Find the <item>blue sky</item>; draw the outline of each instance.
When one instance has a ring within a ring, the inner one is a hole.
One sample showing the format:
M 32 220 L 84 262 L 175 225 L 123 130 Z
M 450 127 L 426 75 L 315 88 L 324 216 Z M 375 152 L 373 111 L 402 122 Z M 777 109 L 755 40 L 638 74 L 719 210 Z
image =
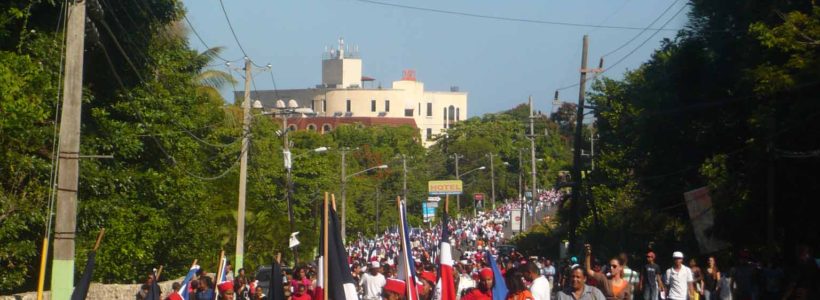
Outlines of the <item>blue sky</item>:
M 590 65 L 595 66 L 602 55 L 617 48 L 638 34 L 640 30 L 579 27 L 495 20 L 377 5 L 354 0 L 338 0 L 322 1 L 222 0 L 241 44 L 250 58 L 260 65 L 271 64 L 278 89 L 312 87 L 321 81 L 321 59 L 325 46 L 335 46 L 339 37 L 344 37 L 346 44 L 358 45 L 363 62 L 363 74 L 374 78 L 385 86 L 400 78 L 403 69 L 413 69 L 428 90 L 447 90 L 454 85 L 469 93 L 469 115 L 474 116 L 508 109 L 519 103 L 524 103 L 531 94 L 539 111 L 551 111 L 554 89 L 578 82 L 582 35 L 590 35 Z M 683 7 L 686 1 L 662 0 L 468 1 L 383 0 L 388 3 L 501 17 L 574 23 L 645 28 L 675 1 L 674 6 L 652 27 L 657 29 Z M 233 37 L 217 0 L 183 0 L 193 27 L 210 47 L 221 46 L 226 48 L 222 54 L 225 59 L 238 59 L 244 57 Z M 641 47 L 637 47 L 656 30 L 648 30 L 626 47 L 606 57 L 606 63 L 612 64 L 634 49 L 634 53 L 607 72 L 607 76 L 619 78 L 625 70 L 634 68 L 648 59 L 663 38 L 672 38 L 676 32 L 662 30 Z M 255 75 L 255 84 L 258 89 L 272 89 L 273 85 L 269 73 Z M 685 25 L 687 8 L 673 19 L 665 28 L 677 29 Z M 575 86 L 560 93 L 563 101 L 576 102 L 578 90 Z M 189 38 L 191 47 L 201 50 L 205 47 L 192 33 Z M 227 96 L 232 88 L 227 88 L 222 92 Z

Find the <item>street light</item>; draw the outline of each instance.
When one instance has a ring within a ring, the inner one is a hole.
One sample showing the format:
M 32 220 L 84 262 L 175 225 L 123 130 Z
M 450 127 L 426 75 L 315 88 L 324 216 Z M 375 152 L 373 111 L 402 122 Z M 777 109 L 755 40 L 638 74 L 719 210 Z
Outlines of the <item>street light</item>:
M 365 169 L 361 171 L 348 175 L 346 174 L 345 157 L 345 152 L 343 149 L 342 154 L 341 177 L 341 234 L 343 241 L 346 239 L 346 186 L 348 178 L 377 169 L 385 169 L 389 167 L 389 166 L 385 164 Z
M 464 176 L 470 173 L 477 171 L 486 169 L 485 165 L 480 167 L 476 168 L 468 171 L 464 173 L 462 173 L 457 176 L 457 179 L 459 179 Z M 475 203 L 473 203 L 474 209 L 474 217 L 476 214 L 476 207 Z M 459 198 L 458 200 L 460 200 Z

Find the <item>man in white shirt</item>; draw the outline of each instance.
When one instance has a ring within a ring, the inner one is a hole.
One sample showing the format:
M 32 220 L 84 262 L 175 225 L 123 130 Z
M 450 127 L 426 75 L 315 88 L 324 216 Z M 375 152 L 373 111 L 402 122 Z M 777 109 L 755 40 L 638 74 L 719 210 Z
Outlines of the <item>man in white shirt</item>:
M 523 274 L 526 279 L 532 282 L 532 284 L 530 287 L 530 291 L 532 295 L 535 300 L 549 300 L 551 292 L 550 285 L 549 281 L 544 276 L 540 274 L 539 268 L 535 262 L 531 260 L 524 266 L 524 270 Z
M 370 266 L 369 272 L 364 274 L 361 279 L 360 284 L 364 294 L 363 299 L 366 300 L 376 300 L 381 299 L 381 294 L 382 290 L 386 283 L 386 278 L 380 272 L 380 265 L 378 261 L 373 261 Z
M 674 265 L 665 271 L 665 283 L 668 292 L 667 299 L 672 300 L 686 300 L 689 295 L 694 295 L 694 281 L 693 274 L 690 268 L 687 267 L 682 264 L 684 258 L 683 253 L 679 251 L 673 252 Z

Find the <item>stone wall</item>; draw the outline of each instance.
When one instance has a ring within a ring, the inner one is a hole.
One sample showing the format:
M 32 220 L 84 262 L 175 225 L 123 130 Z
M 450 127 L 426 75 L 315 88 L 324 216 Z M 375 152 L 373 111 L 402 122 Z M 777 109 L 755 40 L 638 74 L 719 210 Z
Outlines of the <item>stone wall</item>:
M 142 284 L 107 284 L 91 283 L 87 299 L 92 300 L 104 299 L 109 300 L 130 300 L 135 299 L 135 296 Z M 0 300 L 36 300 L 36 292 L 29 292 L 27 293 L 15 294 L 10 296 L 0 295 Z M 161 297 L 165 298 L 170 290 L 173 282 L 182 282 L 183 278 L 179 278 L 175 280 L 160 282 L 159 285 L 163 293 Z M 45 290 L 43 297 L 44 300 L 50 300 L 50 292 Z

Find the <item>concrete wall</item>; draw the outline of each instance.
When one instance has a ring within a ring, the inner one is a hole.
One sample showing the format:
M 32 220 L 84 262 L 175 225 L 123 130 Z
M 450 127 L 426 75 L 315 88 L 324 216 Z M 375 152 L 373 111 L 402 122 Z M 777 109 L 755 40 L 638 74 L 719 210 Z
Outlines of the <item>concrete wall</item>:
M 87 299 L 93 300 L 100 299 L 112 300 L 125 299 L 131 300 L 136 298 L 135 296 L 142 284 L 107 284 L 91 283 Z M 36 292 L 25 293 L 10 295 L 0 295 L 0 300 L 36 300 Z M 173 282 L 182 282 L 183 278 L 179 278 L 175 280 L 160 282 L 159 284 L 163 293 L 161 298 L 165 298 L 171 290 L 171 286 Z M 45 290 L 43 297 L 44 300 L 50 300 L 50 292 Z

